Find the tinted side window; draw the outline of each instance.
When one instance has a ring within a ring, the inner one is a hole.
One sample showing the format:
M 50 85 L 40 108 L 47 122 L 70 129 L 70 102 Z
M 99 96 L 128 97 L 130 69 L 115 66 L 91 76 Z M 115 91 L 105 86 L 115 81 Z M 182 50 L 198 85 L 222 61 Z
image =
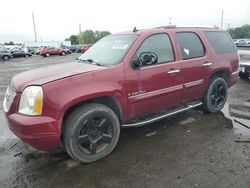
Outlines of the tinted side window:
M 166 34 L 159 34 L 151 36 L 144 41 L 136 53 L 137 57 L 139 57 L 141 53 L 146 52 L 151 52 L 155 53 L 158 57 L 158 62 L 156 63 L 170 62 L 175 60 L 171 42 L 168 35 Z
M 184 60 L 187 59 L 200 57 L 204 56 L 205 52 L 203 45 L 201 41 L 197 35 L 197 34 L 190 32 L 180 32 L 176 34 L 176 37 L 180 47 L 182 55 L 182 59 Z
M 236 52 L 236 50 L 235 46 L 230 38 L 226 32 L 222 31 L 206 31 L 208 32 L 204 32 L 206 37 L 216 53 L 218 54 L 229 53 Z

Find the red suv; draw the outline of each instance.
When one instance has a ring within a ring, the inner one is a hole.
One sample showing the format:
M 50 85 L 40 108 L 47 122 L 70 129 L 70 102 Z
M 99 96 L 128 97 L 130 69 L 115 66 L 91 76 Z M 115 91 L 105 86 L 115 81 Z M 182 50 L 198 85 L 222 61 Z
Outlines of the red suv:
M 41 56 L 48 57 L 51 55 L 63 55 L 63 56 L 67 54 L 66 50 L 64 49 L 57 48 L 51 47 L 47 47 L 49 48 L 44 48 L 40 51 L 39 55 L 40 53 Z
M 102 39 L 94 45 L 76 61 L 30 71 L 19 74 L 12 79 L 7 91 L 4 103 L 4 109 L 10 129 L 25 142 L 40 150 L 51 150 L 63 147 L 73 159 L 83 162 L 93 162 L 110 154 L 118 142 L 121 127 L 139 126 L 154 122 L 171 115 L 199 106 L 208 112 L 213 113 L 219 112 L 226 103 L 228 88 L 235 84 L 238 79 L 239 60 L 236 48 L 228 34 L 224 31 L 214 28 L 188 28 L 172 26 L 113 34 Z

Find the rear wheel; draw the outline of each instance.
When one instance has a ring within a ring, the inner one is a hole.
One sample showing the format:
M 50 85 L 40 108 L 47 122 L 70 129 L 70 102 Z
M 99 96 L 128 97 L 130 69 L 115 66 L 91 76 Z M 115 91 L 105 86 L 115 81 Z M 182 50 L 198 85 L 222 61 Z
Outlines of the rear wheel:
M 93 162 L 102 158 L 106 156 L 112 152 L 118 141 L 120 133 L 120 124 L 117 116 L 111 109 L 106 106 L 99 104 L 88 104 L 75 110 L 67 119 L 65 123 L 65 128 L 63 132 L 63 141 L 65 149 L 70 156 L 74 159 L 78 161 L 88 163 Z
M 51 55 L 48 53 L 46 53 L 45 56 L 48 57 Z
M 223 78 L 215 77 L 210 83 L 207 91 L 206 94 L 203 99 L 203 109 L 208 112 L 213 113 L 219 112 L 224 106 L 225 103 L 227 99 L 227 95 L 228 89 L 226 81 Z

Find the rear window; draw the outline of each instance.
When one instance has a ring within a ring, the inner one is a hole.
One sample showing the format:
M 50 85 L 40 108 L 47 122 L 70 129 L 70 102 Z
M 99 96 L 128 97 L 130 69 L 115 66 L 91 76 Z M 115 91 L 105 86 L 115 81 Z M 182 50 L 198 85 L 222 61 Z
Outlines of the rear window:
M 198 34 L 196 34 L 192 32 L 178 32 L 180 33 L 176 33 L 176 37 L 178 41 L 181 51 L 183 60 L 187 59 L 196 58 L 204 56 L 205 52 L 203 45 L 201 41 L 197 35 Z
M 227 33 L 223 31 L 206 31 L 204 33 L 208 40 L 211 45 L 216 53 L 219 54 L 229 53 L 236 52 L 236 48 L 231 39 Z

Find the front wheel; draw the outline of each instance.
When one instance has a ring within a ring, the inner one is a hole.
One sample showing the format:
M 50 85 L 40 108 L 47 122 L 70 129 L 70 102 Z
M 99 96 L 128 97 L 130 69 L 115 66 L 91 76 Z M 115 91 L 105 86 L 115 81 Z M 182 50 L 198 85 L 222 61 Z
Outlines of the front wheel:
M 74 159 L 81 162 L 90 163 L 105 157 L 112 152 L 116 145 L 118 141 L 120 133 L 120 124 L 117 115 L 108 107 L 101 104 L 87 104 L 87 105 L 80 107 L 71 113 L 65 122 L 64 126 L 63 137 L 63 142 L 65 149 L 70 156 Z
M 203 99 L 203 109 L 208 112 L 213 113 L 219 112 L 224 106 L 225 103 L 227 99 L 228 87 L 226 82 L 223 78 L 215 77 L 210 83 L 208 87 L 208 89 Z

